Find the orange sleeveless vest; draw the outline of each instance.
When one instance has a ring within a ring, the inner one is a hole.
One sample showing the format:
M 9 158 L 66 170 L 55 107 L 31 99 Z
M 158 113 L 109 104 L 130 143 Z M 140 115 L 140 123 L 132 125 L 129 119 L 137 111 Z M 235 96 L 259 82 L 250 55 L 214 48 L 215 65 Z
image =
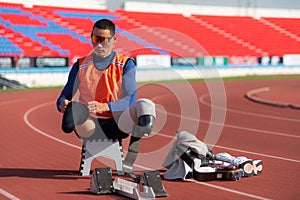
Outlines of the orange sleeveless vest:
M 97 101 L 101 103 L 113 102 L 117 101 L 122 98 L 123 98 L 122 85 L 123 69 L 126 62 L 129 57 L 118 54 L 116 54 L 110 66 L 106 69 L 102 71 L 98 70 L 94 65 L 92 56 L 87 57 L 79 59 L 79 70 L 78 74 L 79 78 L 79 103 L 86 104 L 90 101 Z M 105 112 L 97 115 L 98 116 L 113 117 L 113 114 L 110 112 Z

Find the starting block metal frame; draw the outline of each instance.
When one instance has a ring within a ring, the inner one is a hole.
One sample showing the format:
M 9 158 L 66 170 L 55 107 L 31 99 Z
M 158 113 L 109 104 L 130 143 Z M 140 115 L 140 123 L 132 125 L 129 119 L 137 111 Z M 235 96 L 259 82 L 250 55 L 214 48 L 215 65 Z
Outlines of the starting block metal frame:
M 90 192 L 97 194 L 109 194 L 113 193 L 128 197 L 132 199 L 143 200 L 152 200 L 158 197 L 168 196 L 164 187 L 161 180 L 160 175 L 158 171 L 150 171 L 146 172 L 141 176 L 137 182 L 127 180 L 117 177 L 113 179 L 112 176 L 112 171 L 109 167 L 107 168 L 96 168 L 93 172 L 90 182 Z
M 81 160 L 80 169 L 80 173 L 82 176 L 86 176 L 90 175 L 90 170 L 92 161 L 96 158 L 102 156 L 112 159 L 114 161 L 118 175 L 123 175 L 125 174 L 123 170 L 123 159 L 124 161 L 123 150 L 122 145 L 120 144 L 118 140 L 96 139 L 92 139 L 94 140 L 83 140 L 82 147 Z
M 152 188 L 153 187 L 138 184 L 138 183 L 133 182 L 118 178 L 115 178 L 115 180 L 113 182 L 114 191 L 119 194 L 130 198 L 132 199 L 143 200 L 150 200 L 155 199 L 155 194 Z

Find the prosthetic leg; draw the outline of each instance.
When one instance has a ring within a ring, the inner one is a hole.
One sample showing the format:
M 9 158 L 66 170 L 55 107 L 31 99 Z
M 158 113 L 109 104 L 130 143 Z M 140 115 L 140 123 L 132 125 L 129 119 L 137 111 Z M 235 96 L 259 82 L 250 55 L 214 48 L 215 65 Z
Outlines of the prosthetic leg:
M 138 124 L 134 124 L 132 134 L 131 136 L 127 154 L 125 159 L 123 165 L 124 172 L 130 175 L 133 179 L 139 178 L 132 173 L 133 164 L 135 161 L 137 157 L 140 145 L 140 141 L 142 137 L 146 137 L 149 136 L 152 131 L 155 119 L 154 116 L 150 115 L 142 115 L 144 116 L 140 116 L 138 120 Z
M 70 133 L 73 131 L 74 131 L 76 125 L 80 125 L 84 123 L 87 119 L 89 116 L 89 111 L 86 105 L 80 104 L 82 103 L 74 102 L 73 101 L 69 103 L 64 113 L 62 120 L 62 130 L 66 133 Z
M 144 187 L 144 191 L 148 191 L 154 194 L 154 197 L 163 197 L 168 195 L 163 185 L 158 171 L 154 171 L 144 172 L 143 176 L 139 177 L 133 173 L 133 165 L 137 157 L 140 145 L 140 141 L 142 137 L 148 137 L 152 131 L 153 125 L 155 120 L 154 116 L 150 115 L 144 115 L 139 117 L 138 124 L 133 126 L 133 129 L 126 157 L 123 163 L 123 171 L 131 177 L 137 183 L 130 183 L 133 184 L 139 183 Z M 127 195 L 124 191 L 118 190 L 118 192 L 126 196 Z M 130 198 L 135 198 L 139 192 L 133 192 L 137 194 L 135 196 L 129 195 Z M 130 182 L 127 181 L 125 185 L 129 185 Z M 135 190 L 136 185 L 132 188 Z M 122 181 L 120 178 L 118 181 Z M 116 182 L 116 185 L 120 184 Z

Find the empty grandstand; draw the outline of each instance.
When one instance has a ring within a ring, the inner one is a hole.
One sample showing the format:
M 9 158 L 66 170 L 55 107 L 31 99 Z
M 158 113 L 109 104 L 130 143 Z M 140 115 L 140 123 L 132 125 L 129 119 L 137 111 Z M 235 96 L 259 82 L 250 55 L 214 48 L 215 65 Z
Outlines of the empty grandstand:
M 68 67 L 79 57 L 84 56 L 92 50 L 90 42 L 90 33 L 93 23 L 100 18 L 109 18 L 116 23 L 120 39 L 115 49 L 133 57 L 140 55 L 168 55 L 172 58 L 192 58 L 196 60 L 193 64 L 204 64 L 203 59 L 208 56 L 212 58 L 221 58 L 220 65 L 252 64 L 254 65 L 263 61 L 267 64 L 282 64 L 284 56 L 291 54 L 300 54 L 300 12 L 297 6 L 292 5 L 288 7 L 286 1 L 284 6 L 277 1 L 272 4 L 257 0 L 247 1 L 233 0 L 221 5 L 215 1 L 211 1 L 209 6 L 205 1 L 193 1 L 183 4 L 178 1 L 131 1 L 116 1 L 90 0 L 83 3 L 68 0 L 60 1 L 29 1 L 15 0 L 11 1 L 0 2 L 0 68 L 58 67 Z

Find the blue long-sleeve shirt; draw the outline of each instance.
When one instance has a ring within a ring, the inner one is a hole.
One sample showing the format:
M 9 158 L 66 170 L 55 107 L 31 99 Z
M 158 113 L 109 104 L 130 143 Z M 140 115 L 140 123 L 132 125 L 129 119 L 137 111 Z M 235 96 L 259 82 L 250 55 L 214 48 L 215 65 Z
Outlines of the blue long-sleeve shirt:
M 122 84 L 122 88 L 124 96 L 123 98 L 118 100 L 118 101 L 113 102 L 109 102 L 107 103 L 109 107 L 111 112 L 121 112 L 123 111 L 136 101 L 136 68 L 135 63 L 132 59 L 128 59 L 124 67 L 123 71 Z M 67 82 L 62 91 L 56 102 L 56 104 L 58 111 L 60 111 L 59 107 L 62 101 L 66 99 L 71 100 L 78 89 L 79 84 L 80 84 L 78 79 L 77 76 L 79 69 L 79 62 L 77 61 L 78 62 L 74 63 L 70 71 Z M 110 59 L 109 57 L 106 59 Z

